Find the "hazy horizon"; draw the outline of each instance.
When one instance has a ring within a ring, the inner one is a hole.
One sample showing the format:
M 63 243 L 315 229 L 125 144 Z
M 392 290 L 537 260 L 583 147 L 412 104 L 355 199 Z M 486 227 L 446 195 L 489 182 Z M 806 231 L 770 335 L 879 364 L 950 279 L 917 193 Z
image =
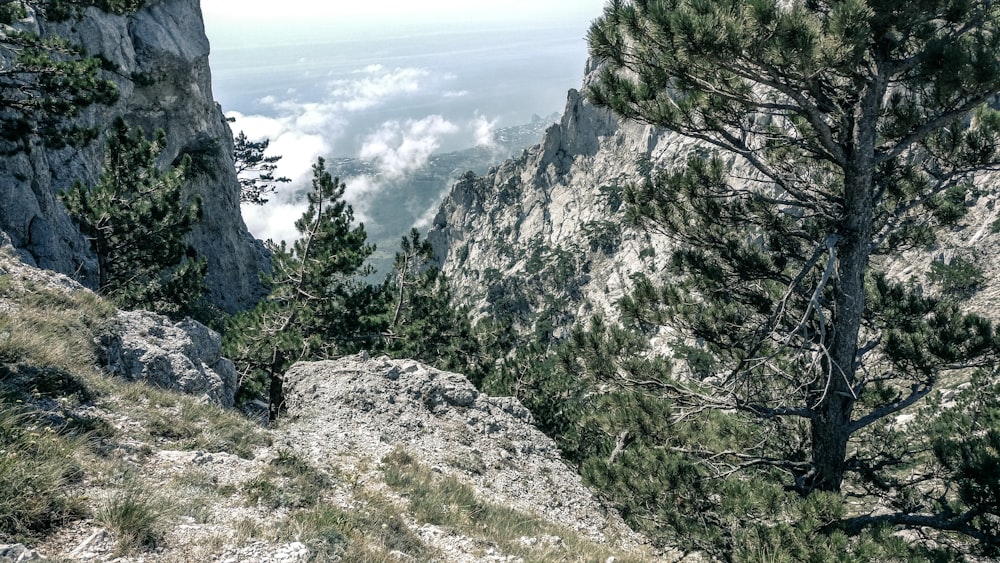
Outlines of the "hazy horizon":
M 226 114 L 237 119 L 232 128 L 254 138 L 270 138 L 272 153 L 282 155 L 278 172 L 304 185 L 317 156 L 361 158 L 378 164 L 376 175 L 347 179 L 347 198 L 363 221 L 367 204 L 377 192 L 390 184 L 379 179 L 396 178 L 419 169 L 433 154 L 489 144 L 495 129 L 529 122 L 534 114 L 544 116 L 564 109 L 567 90 L 580 86 L 587 55 L 585 37 L 590 21 L 600 15 L 602 1 L 549 2 L 542 7 L 527 6 L 522 12 L 506 12 L 512 17 L 490 18 L 498 9 L 438 0 L 421 5 L 423 17 L 403 17 L 414 8 L 406 3 L 402 11 L 365 16 L 363 12 L 399 2 L 376 0 L 349 8 L 352 14 L 340 18 L 333 13 L 347 7 L 325 5 L 292 19 L 297 0 L 286 0 L 281 16 L 269 22 L 259 21 L 251 3 L 241 2 L 237 17 L 225 9 L 227 0 L 203 0 L 203 9 L 212 51 L 213 92 Z M 304 207 L 294 194 L 296 185 L 287 186 L 266 207 L 244 207 L 244 216 L 250 230 L 261 239 L 290 240 L 296 236 L 292 224 Z
M 349 3 L 335 2 L 318 4 L 310 0 L 286 0 L 281 3 L 280 10 L 276 10 L 274 2 L 267 0 L 202 0 L 201 5 L 205 20 L 217 30 L 227 26 L 239 26 L 260 24 L 264 27 L 289 24 L 297 25 L 321 22 L 333 23 L 341 22 L 353 28 L 368 22 L 380 25 L 427 23 L 434 25 L 444 25 L 492 22 L 497 23 L 513 22 L 521 25 L 530 22 L 540 23 L 590 21 L 599 15 L 604 5 L 604 0 L 508 0 L 502 3 L 472 3 L 465 0 L 424 0 L 418 4 L 410 0 L 369 0 Z

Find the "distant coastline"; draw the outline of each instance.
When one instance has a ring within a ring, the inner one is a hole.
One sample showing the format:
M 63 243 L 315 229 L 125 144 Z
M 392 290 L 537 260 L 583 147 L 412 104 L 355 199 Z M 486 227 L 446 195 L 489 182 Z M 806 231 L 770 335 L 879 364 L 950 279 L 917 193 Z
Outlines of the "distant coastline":
M 433 210 L 427 207 L 440 199 L 454 171 L 442 164 L 458 160 L 468 169 L 483 169 L 494 162 L 475 163 L 454 154 L 497 156 L 497 132 L 530 124 L 533 116 L 548 116 L 563 111 L 568 90 L 577 86 L 586 61 L 585 24 L 531 22 L 520 26 L 512 24 L 430 28 L 425 26 L 339 33 L 319 26 L 304 29 L 282 45 L 274 44 L 274 28 L 258 43 L 221 34 L 219 41 L 210 34 L 214 94 L 226 113 L 235 119 L 233 131 L 244 131 L 252 138 L 270 138 L 272 154 L 282 155 L 278 173 L 294 179 L 263 208 L 244 208 L 244 216 L 250 230 L 261 239 L 290 240 L 296 237 L 291 225 L 303 206 L 299 193 L 308 182 L 311 165 L 318 156 L 342 162 L 368 162 L 364 170 L 348 165 L 346 197 L 381 244 L 380 251 L 395 252 L 384 243 L 394 242 Z M 381 208 L 385 202 L 410 202 L 395 218 Z M 523 147 L 504 146 L 502 152 L 515 152 Z M 526 146 L 537 141 L 541 133 L 524 142 Z

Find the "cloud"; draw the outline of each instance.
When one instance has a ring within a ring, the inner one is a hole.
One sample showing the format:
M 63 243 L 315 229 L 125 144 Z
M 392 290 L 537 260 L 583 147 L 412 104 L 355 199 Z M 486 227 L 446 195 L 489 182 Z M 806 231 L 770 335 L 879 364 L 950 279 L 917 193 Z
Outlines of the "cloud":
M 420 216 L 414 222 L 413 227 L 423 231 L 429 229 L 432 225 L 448 192 L 443 190 L 439 196 L 432 205 L 428 206 Z
M 459 132 L 459 127 L 439 115 L 432 115 L 420 120 L 408 120 L 404 123 L 397 121 L 385 122 L 378 131 L 366 138 L 359 153 L 359 158 L 375 162 L 381 172 L 391 178 L 397 178 L 426 164 L 431 156 L 440 146 L 440 138 Z
M 421 90 L 422 81 L 430 76 L 430 72 L 420 68 L 397 68 L 390 71 L 381 65 L 370 65 L 354 73 L 361 78 L 343 79 L 336 80 L 331 83 L 331 94 L 344 111 L 361 111 L 375 106 L 390 98 L 406 94 L 414 94 Z
M 477 113 L 474 118 L 453 122 L 440 115 L 430 115 L 421 119 L 389 120 L 359 131 L 361 123 L 369 123 L 380 107 L 390 107 L 402 100 L 415 97 L 458 98 L 468 96 L 470 92 L 447 88 L 458 77 L 421 68 L 393 68 L 380 65 L 370 65 L 353 71 L 329 76 L 323 88 L 310 99 L 304 94 L 290 90 L 287 95 L 267 95 L 258 100 L 263 115 L 249 115 L 237 112 L 227 113 L 236 120 L 232 126 L 235 132 L 244 131 L 251 140 L 270 139 L 269 155 L 281 155 L 275 174 L 293 179 L 291 183 L 278 185 L 278 191 L 265 206 L 243 206 L 244 219 L 251 232 L 259 238 L 290 242 L 298 238 L 294 223 L 307 207 L 302 194 L 308 186 L 317 157 L 351 154 L 374 163 L 377 172 L 373 175 L 348 178 L 345 198 L 354 208 L 356 222 L 368 222 L 367 212 L 382 190 L 399 189 L 400 181 L 408 174 L 426 165 L 432 156 L 445 145 L 452 146 L 472 136 L 479 145 L 494 146 L 493 133 L 498 122 Z M 433 217 L 428 209 L 424 223 Z
M 252 140 L 271 139 L 271 154 L 282 155 L 282 160 L 277 163 L 277 173 L 290 178 L 296 183 L 308 176 L 317 157 L 331 154 L 335 143 L 349 127 L 351 114 L 384 104 L 398 97 L 416 94 L 422 91 L 432 73 L 422 68 L 387 68 L 381 65 L 371 65 L 355 71 L 349 77 L 330 80 L 323 99 L 302 101 L 295 98 L 291 90 L 289 99 L 280 99 L 273 95 L 264 96 L 258 102 L 270 108 L 267 115 L 246 115 L 233 111 L 226 115 L 235 118 L 234 131 L 244 131 Z
M 489 148 L 493 148 L 497 147 L 497 142 L 495 134 L 496 128 L 498 123 L 498 119 L 489 119 L 481 114 L 477 114 L 473 122 L 473 130 L 476 145 Z
M 344 200 L 351 205 L 354 212 L 354 217 L 355 223 L 370 223 L 369 219 L 366 213 L 373 198 L 373 195 L 385 189 L 385 186 L 373 177 L 363 175 L 346 178 L 342 180 L 346 186 L 344 196 Z
M 244 219 L 249 230 L 260 240 L 272 240 L 277 243 L 283 240 L 290 244 L 300 236 L 294 225 L 308 207 L 308 202 L 302 194 L 302 190 L 285 185 L 279 187 L 278 193 L 272 195 L 267 204 L 260 206 L 246 204 L 241 207 Z M 344 200 L 350 204 L 354 213 L 354 224 L 370 222 L 365 212 L 371 199 L 370 195 L 385 188 L 374 179 L 366 176 L 358 176 L 341 179 L 346 185 Z
M 256 206 L 246 205 L 242 206 L 243 218 L 249 230 L 258 238 L 262 240 L 272 240 L 277 243 L 285 241 L 290 244 L 299 238 L 299 234 L 294 226 L 295 221 L 299 219 L 308 205 L 304 203 L 283 201 L 273 198 L 264 206 Z

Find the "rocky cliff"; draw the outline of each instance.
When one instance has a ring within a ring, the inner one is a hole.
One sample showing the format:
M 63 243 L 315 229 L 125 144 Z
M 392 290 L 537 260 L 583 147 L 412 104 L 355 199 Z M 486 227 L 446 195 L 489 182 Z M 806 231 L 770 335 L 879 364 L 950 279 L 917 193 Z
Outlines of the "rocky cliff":
M 36 20 L 37 29 L 42 35 L 55 34 L 83 47 L 90 55 L 103 57 L 117 70 L 107 75 L 117 83 L 121 98 L 112 106 L 90 106 L 81 118 L 84 124 L 104 129 L 118 116 L 148 132 L 163 128 L 169 141 L 160 164 L 167 166 L 184 154 L 192 155 L 196 169 L 185 189 L 202 198 L 204 217 L 192 233 L 192 245 L 209 261 L 208 285 L 212 302 L 230 312 L 249 306 L 262 294 L 258 273 L 269 266 L 262 247 L 247 231 L 239 210 L 239 189 L 232 163 L 232 133 L 212 94 L 208 44 L 198 0 L 150 0 L 132 16 L 117 16 L 89 7 L 81 19 L 58 23 Z M 40 267 L 62 272 L 92 284 L 95 263 L 86 243 L 66 215 L 55 195 L 79 180 L 93 185 L 102 169 L 103 141 L 97 141 L 85 147 L 51 150 L 37 144 L 27 152 L 0 159 L 0 229 L 25 260 Z
M 559 328 L 597 312 L 614 314 L 614 302 L 631 287 L 630 275 L 638 271 L 655 272 L 662 268 L 668 246 L 667 240 L 633 230 L 624 225 L 621 197 L 622 186 L 636 179 L 644 158 L 668 159 L 682 158 L 691 143 L 678 136 L 642 124 L 622 122 L 606 110 L 593 106 L 580 91 L 570 90 L 563 119 L 547 131 L 542 142 L 480 177 L 469 174 L 456 183 L 441 207 L 429 236 L 459 297 L 473 306 L 478 316 L 512 314 L 529 326 L 535 313 Z
M 607 110 L 592 105 L 580 91 L 571 90 L 561 122 L 548 129 L 542 143 L 480 176 L 469 174 L 461 178 L 444 201 L 429 235 L 459 300 L 472 305 L 477 316 L 508 315 L 519 320 L 521 330 L 554 330 L 557 336 L 569 326 L 596 313 L 617 317 L 615 302 L 632 288 L 632 275 L 641 272 L 656 280 L 663 272 L 671 241 L 659 233 L 637 231 L 626 225 L 621 202 L 622 187 L 637 180 L 643 167 L 669 168 L 683 163 L 698 144 L 690 139 L 649 126 L 618 119 Z M 981 195 L 966 201 L 970 212 L 960 225 L 941 234 L 935 247 L 910 251 L 894 258 L 888 268 L 893 275 L 927 285 L 928 291 L 940 291 L 926 279 L 933 261 L 951 264 L 957 257 L 980 268 L 984 276 L 968 306 L 994 319 L 1000 302 L 1000 242 L 995 174 L 980 177 Z M 595 68 L 586 68 L 584 91 Z

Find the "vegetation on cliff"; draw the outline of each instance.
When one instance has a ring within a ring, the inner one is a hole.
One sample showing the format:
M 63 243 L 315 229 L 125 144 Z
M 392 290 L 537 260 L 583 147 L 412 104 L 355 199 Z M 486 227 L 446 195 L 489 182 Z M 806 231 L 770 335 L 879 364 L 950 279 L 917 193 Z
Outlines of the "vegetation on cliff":
M 995 386 L 998 333 L 992 322 L 962 310 L 958 290 L 976 287 L 974 270 L 962 270 L 960 260 L 933 270 L 931 278 L 956 290 L 947 295 L 887 276 L 887 262 L 909 249 L 929 247 L 938 231 L 962 219 L 968 200 L 984 195 L 976 177 L 996 168 L 1000 117 L 985 104 L 1000 90 L 1000 65 L 996 59 L 1000 14 L 992 3 L 942 2 L 916 4 L 843 2 L 611 2 L 590 32 L 591 51 L 604 69 L 591 84 L 590 97 L 625 117 L 656 125 L 700 141 L 685 165 L 673 170 L 641 165 L 642 178 L 621 192 L 629 223 L 672 239 L 677 245 L 658 284 L 637 272 L 635 291 L 620 302 L 622 325 L 596 319 L 554 353 L 543 338 L 508 376 L 492 379 L 521 394 L 590 479 L 641 528 L 661 537 L 678 539 L 728 559 L 931 558 L 998 549 L 995 423 L 975 416 L 976 438 L 969 438 L 962 413 L 995 412 L 996 405 L 954 389 L 973 374 L 971 388 L 987 391 Z M 898 529 L 933 538 L 934 542 L 899 542 Z M 670 352 L 649 345 L 670 334 Z
M 98 292 L 110 298 L 123 308 L 149 310 L 174 317 L 197 316 L 205 307 L 203 297 L 206 262 L 197 256 L 186 240 L 192 228 L 201 218 L 200 199 L 184 197 L 182 185 L 191 160 L 187 157 L 164 173 L 157 168 L 157 161 L 166 142 L 164 131 L 157 131 L 152 140 L 147 139 L 141 128 L 131 128 L 123 120 L 117 119 L 108 136 L 103 174 L 96 186 L 86 186 L 78 180 L 70 190 L 59 195 L 67 211 L 89 242 L 98 262 Z
M 59 147 L 69 144 L 83 144 L 94 139 L 99 131 L 73 123 L 72 118 L 92 104 L 109 104 L 118 99 L 118 90 L 115 84 L 105 76 L 106 62 L 57 36 L 44 36 L 33 30 L 28 15 L 40 16 L 54 22 L 77 18 L 84 7 L 95 6 L 110 13 L 123 14 L 134 12 L 142 6 L 142 0 L 13 0 L 0 3 L 0 48 L 7 53 L 5 62 L 0 67 L 0 138 L 3 142 L 0 150 L 9 153 L 25 150 L 33 139 L 40 139 L 48 145 Z

